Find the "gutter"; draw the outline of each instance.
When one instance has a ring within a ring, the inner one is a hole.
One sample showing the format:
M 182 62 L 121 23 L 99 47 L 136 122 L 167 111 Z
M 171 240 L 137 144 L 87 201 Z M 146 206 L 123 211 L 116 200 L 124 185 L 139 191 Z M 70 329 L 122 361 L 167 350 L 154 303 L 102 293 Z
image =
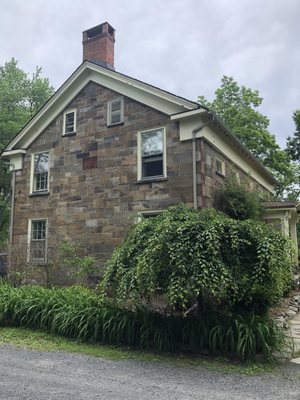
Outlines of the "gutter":
M 193 178 L 193 201 L 194 209 L 197 210 L 198 208 L 198 203 L 197 182 L 197 173 L 196 152 L 196 134 L 204 128 L 215 120 L 215 116 L 213 113 L 209 112 L 207 115 L 212 118 L 197 127 L 192 130 L 192 160 L 193 170 L 192 174 Z
M 8 259 L 9 269 L 11 269 L 11 257 L 12 253 L 13 233 L 14 216 L 15 196 L 15 185 L 16 175 L 15 164 L 7 162 L 4 162 L 4 164 L 9 165 L 12 169 L 12 173 L 11 186 L 12 190 L 11 199 L 10 221 L 9 238 L 9 244 Z

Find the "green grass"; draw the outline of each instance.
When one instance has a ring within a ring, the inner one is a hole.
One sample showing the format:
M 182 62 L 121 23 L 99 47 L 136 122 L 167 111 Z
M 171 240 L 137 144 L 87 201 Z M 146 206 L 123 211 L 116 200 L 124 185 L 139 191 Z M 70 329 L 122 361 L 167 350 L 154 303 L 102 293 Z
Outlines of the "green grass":
M 41 351 L 61 351 L 75 353 L 117 361 L 124 360 L 134 360 L 146 362 L 160 362 L 175 367 L 195 368 L 202 367 L 218 372 L 251 375 L 256 375 L 264 373 L 275 373 L 277 365 L 273 363 L 250 363 L 242 364 L 223 359 L 201 356 L 197 357 L 193 356 L 170 354 L 159 354 L 128 349 L 124 347 L 120 348 L 112 346 L 108 346 L 84 343 L 45 332 L 33 330 L 25 328 L 16 328 L 6 327 L 0 329 L 0 344 L 9 344 L 18 347 Z

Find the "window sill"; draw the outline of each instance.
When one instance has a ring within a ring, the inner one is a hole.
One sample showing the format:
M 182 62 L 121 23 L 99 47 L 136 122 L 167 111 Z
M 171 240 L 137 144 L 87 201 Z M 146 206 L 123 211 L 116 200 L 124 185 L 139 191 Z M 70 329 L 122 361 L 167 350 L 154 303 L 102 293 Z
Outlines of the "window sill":
M 29 197 L 43 196 L 48 195 L 51 193 L 48 191 L 41 191 L 39 192 L 34 192 L 29 194 Z
M 156 182 L 161 182 L 166 181 L 169 179 L 166 177 L 154 177 L 150 178 L 144 178 L 135 182 L 137 184 L 144 184 Z
M 120 126 L 124 125 L 124 121 L 122 121 L 117 123 L 111 124 L 107 124 L 107 128 L 115 127 L 116 126 Z
M 76 134 L 75 130 L 74 132 L 70 132 L 66 133 L 63 134 L 62 137 L 66 137 L 75 136 Z
M 216 171 L 216 175 L 221 176 L 219 177 L 225 178 L 226 177 L 225 174 L 222 173 L 218 171 Z

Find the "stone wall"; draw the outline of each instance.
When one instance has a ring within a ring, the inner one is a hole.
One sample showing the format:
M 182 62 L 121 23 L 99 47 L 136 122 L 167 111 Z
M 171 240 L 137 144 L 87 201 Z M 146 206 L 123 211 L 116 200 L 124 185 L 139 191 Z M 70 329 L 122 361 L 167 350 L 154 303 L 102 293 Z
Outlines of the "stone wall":
M 76 135 L 62 137 L 63 113 L 56 119 L 33 144 L 25 157 L 23 170 L 18 172 L 16 179 L 15 221 L 14 228 L 14 244 L 27 243 L 28 220 L 35 218 L 48 218 L 49 247 L 64 239 L 78 242 L 85 253 L 97 257 L 100 268 L 112 252 L 116 245 L 120 244 L 129 227 L 133 224 L 139 211 L 164 209 L 173 204 L 182 202 L 192 205 L 192 150 L 190 142 L 179 143 L 178 123 L 170 120 L 168 116 L 126 97 L 124 99 L 124 123 L 115 126 L 107 127 L 107 101 L 120 96 L 119 94 L 91 82 L 74 100 L 68 107 L 77 109 L 77 122 Z M 166 127 L 167 147 L 167 180 L 137 183 L 137 132 L 162 126 Z M 30 181 L 31 153 L 50 151 L 49 194 L 30 195 Z
M 203 139 L 200 139 L 197 144 L 198 176 L 197 176 L 199 196 L 198 206 L 206 208 L 213 207 L 217 207 L 217 199 L 218 191 L 219 191 L 227 178 L 234 177 L 241 184 L 245 186 L 250 191 L 255 191 L 260 194 L 261 194 L 262 198 L 271 194 L 268 191 L 251 177 L 251 176 L 247 174 L 231 161 L 218 151 L 209 143 Z M 216 168 L 216 160 L 217 158 L 223 161 L 225 167 L 224 174 L 219 173 Z

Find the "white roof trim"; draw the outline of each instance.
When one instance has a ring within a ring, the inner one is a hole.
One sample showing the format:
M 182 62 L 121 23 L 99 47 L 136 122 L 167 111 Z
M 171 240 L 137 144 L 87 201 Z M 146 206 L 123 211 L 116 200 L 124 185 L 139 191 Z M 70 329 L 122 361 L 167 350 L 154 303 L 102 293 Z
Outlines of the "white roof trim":
M 135 100 L 143 103 L 168 115 L 194 109 L 198 106 L 195 103 L 134 79 L 95 64 L 85 61 L 56 92 L 40 110 L 8 145 L 3 155 L 17 147 L 27 149 L 31 144 L 41 133 L 68 105 L 81 90 L 91 81 L 93 81 L 118 92 Z
M 203 114 L 205 114 L 211 112 L 204 108 L 199 108 L 194 110 L 188 111 L 173 115 L 170 117 L 172 121 L 173 120 L 179 120 L 188 117 Z
M 17 150 L 6 151 L 5 150 L 2 154 L 2 156 L 6 157 L 4 156 L 10 156 L 18 154 L 26 154 L 26 150 L 24 149 L 15 149 Z

